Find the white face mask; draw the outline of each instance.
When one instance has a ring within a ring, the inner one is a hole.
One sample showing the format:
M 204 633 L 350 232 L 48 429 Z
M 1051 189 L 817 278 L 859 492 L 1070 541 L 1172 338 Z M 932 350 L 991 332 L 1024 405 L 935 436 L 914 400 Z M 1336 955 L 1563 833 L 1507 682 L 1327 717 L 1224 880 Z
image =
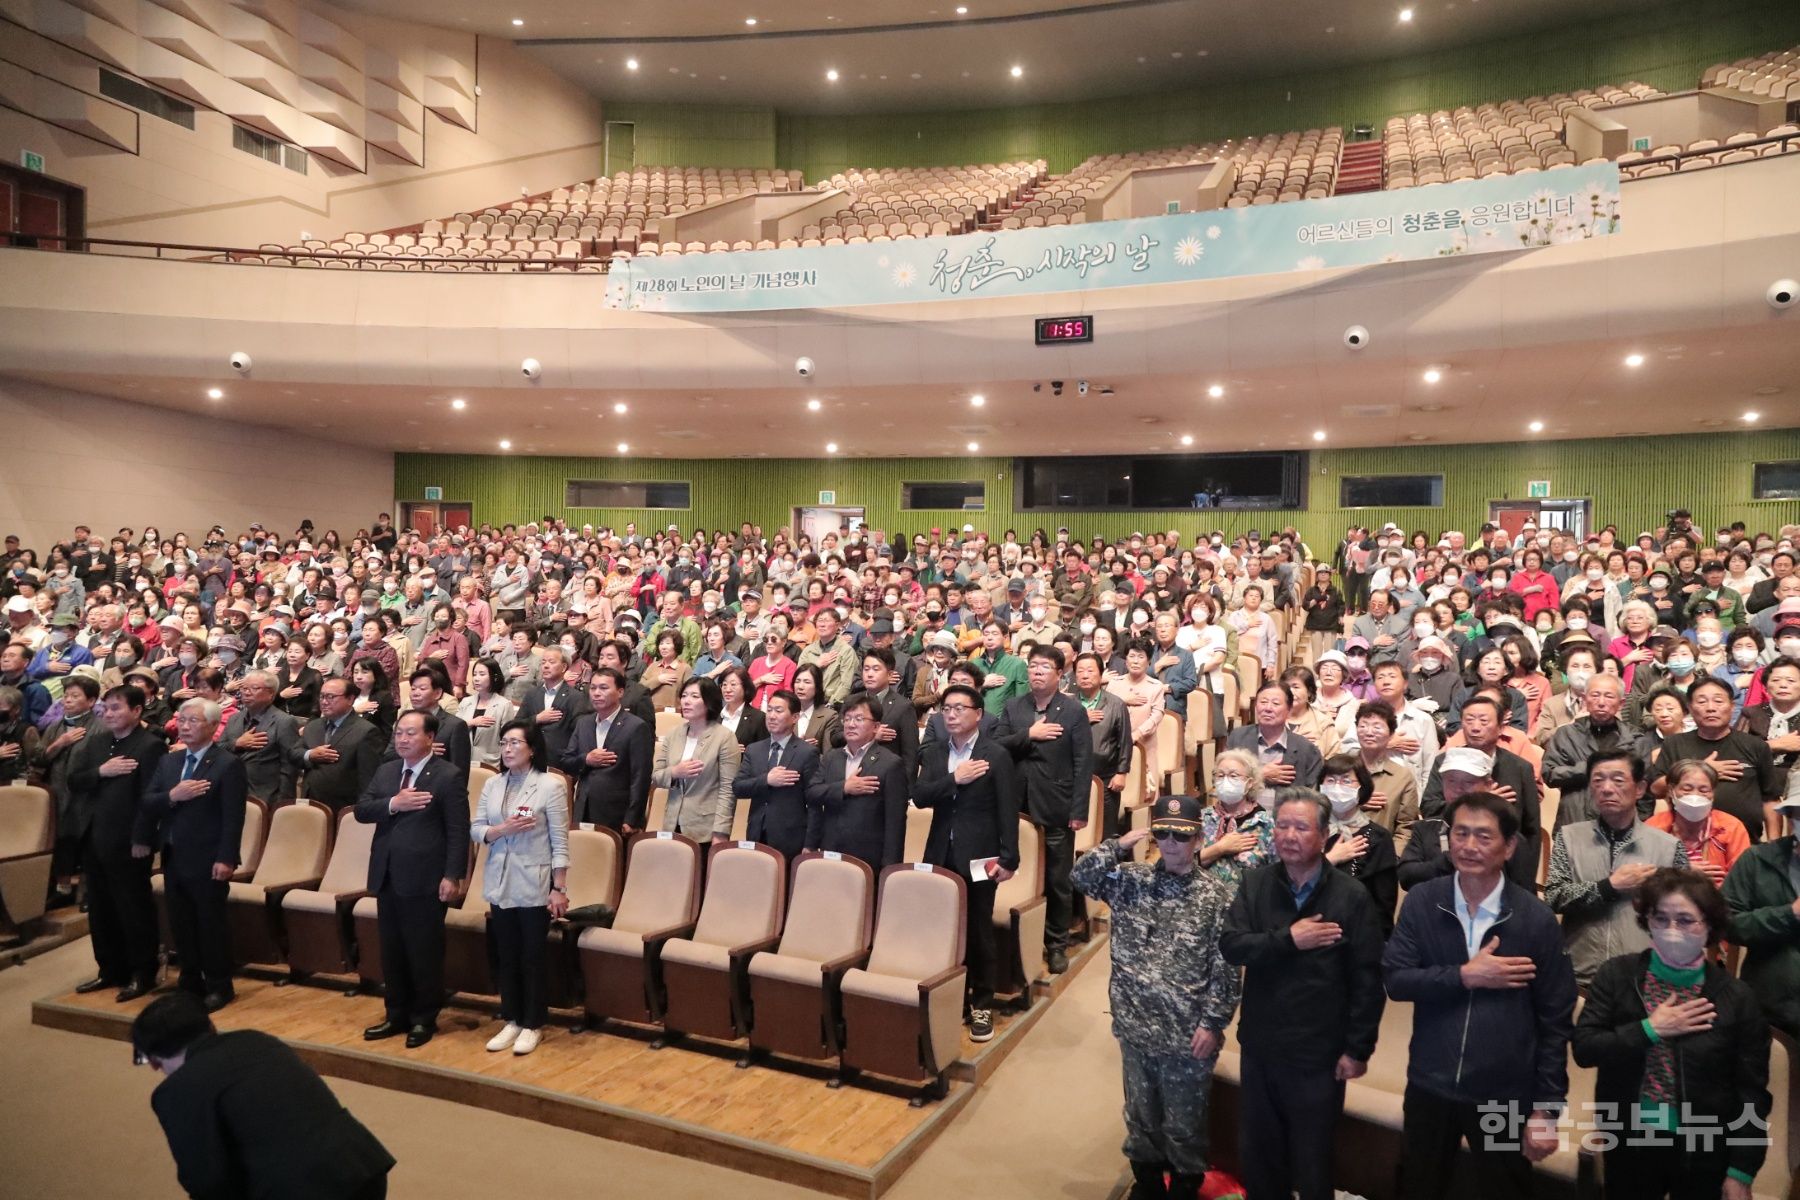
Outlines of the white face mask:
M 1358 808 L 1359 789 L 1356 785 L 1338 784 L 1324 784 L 1320 790 L 1329 803 L 1334 817 L 1343 820 Z
M 1596 567 L 1589 567 L 1585 573 L 1587 578 L 1592 581 L 1598 581 L 1602 579 L 1604 575 L 1604 568 Z
M 1722 632 L 1715 630 L 1708 629 L 1697 631 L 1696 640 L 1700 646 L 1710 648 L 1719 645 L 1722 639 Z
M 1707 934 L 1703 924 L 1691 930 L 1671 929 L 1651 929 L 1650 934 L 1653 945 L 1664 962 L 1673 967 L 1687 967 L 1699 963 L 1705 950 Z
M 1436 655 L 1428 655 L 1420 657 L 1417 661 L 1417 668 L 1421 674 L 1432 675 L 1441 670 L 1444 664 Z
M 1708 817 L 1714 806 L 1713 800 L 1699 794 L 1686 794 L 1673 797 L 1672 804 L 1677 814 L 1685 820 L 1696 823 L 1703 821 Z
M 1031 618 L 1033 622 L 1043 622 L 1047 610 L 1042 607 L 1034 607 L 1029 610 Z
M 1570 688 L 1577 692 L 1584 692 L 1594 675 L 1594 671 L 1583 669 L 1568 671 L 1567 677 Z
M 59 647 L 67 643 L 70 639 L 69 633 L 65 630 L 54 630 L 50 635 L 49 640 L 51 645 Z
M 1215 798 L 1219 803 L 1229 806 L 1235 805 L 1242 801 L 1247 791 L 1247 781 L 1233 777 L 1222 777 L 1215 780 L 1214 791 Z
M 1800 657 L 1800 638 L 1782 638 L 1777 643 L 1777 650 L 1782 656 L 1791 657 Z
M 1579 556 L 1578 552 L 1574 550 L 1566 550 L 1562 555 L 1564 562 L 1576 562 Z
M 1755 666 L 1760 656 L 1754 644 L 1745 642 L 1738 645 L 1732 652 L 1733 661 L 1739 666 L 1745 668 L 1750 668 Z
M 1096 627 L 1096 623 L 1092 620 L 1085 620 L 1080 623 L 1080 631 L 1085 636 L 1091 635 L 1094 631 Z
M 1423 620 L 1414 622 L 1413 627 L 1413 631 L 1415 638 L 1420 639 L 1430 635 L 1435 631 L 1432 623 L 1428 620 Z
M 1589 621 L 1585 616 L 1573 615 L 1566 621 L 1566 626 L 1569 631 L 1584 631 L 1589 628 Z

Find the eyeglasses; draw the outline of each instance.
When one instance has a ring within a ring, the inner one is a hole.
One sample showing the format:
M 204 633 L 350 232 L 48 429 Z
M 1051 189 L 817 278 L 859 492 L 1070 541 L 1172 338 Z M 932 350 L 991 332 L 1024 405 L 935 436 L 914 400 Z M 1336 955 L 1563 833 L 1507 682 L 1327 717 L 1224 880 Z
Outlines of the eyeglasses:
M 1689 931 L 1704 924 L 1702 919 L 1684 914 L 1672 917 L 1658 912 L 1648 914 L 1647 922 L 1651 927 L 1664 930 L 1672 928 Z
M 968 712 L 975 711 L 975 706 L 965 703 L 951 704 L 947 703 L 941 706 L 944 712 Z
M 1156 841 L 1168 841 L 1180 844 L 1186 844 L 1194 840 L 1196 835 L 1191 832 L 1183 832 L 1163 830 L 1152 832 Z
M 504 747 L 523 748 L 528 744 L 525 739 L 517 737 L 508 737 L 501 740 L 499 744 Z

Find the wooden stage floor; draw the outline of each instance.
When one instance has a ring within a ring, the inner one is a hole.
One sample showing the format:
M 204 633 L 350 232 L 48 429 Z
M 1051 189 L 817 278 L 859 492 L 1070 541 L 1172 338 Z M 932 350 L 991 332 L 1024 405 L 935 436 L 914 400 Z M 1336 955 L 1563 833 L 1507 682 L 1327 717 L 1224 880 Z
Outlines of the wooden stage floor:
M 1077 949 L 1068 974 L 1037 985 L 1038 1000 L 1025 1013 L 998 1012 L 996 1038 L 980 1047 L 965 1040 L 946 1099 L 914 1108 L 910 1102 L 918 1089 L 866 1077 L 835 1090 L 825 1085 L 835 1072 L 826 1066 L 787 1062 L 736 1069 L 742 1043 L 710 1043 L 693 1037 L 653 1051 L 653 1031 L 610 1023 L 604 1031 L 575 1032 L 574 1013 L 555 1013 L 538 1050 L 528 1057 L 486 1053 L 484 1043 L 497 1029 L 492 1003 L 453 1003 L 441 1015 L 439 1036 L 420 1050 L 406 1051 L 400 1038 L 365 1044 L 360 1031 L 382 1017 L 381 1001 L 371 996 L 350 998 L 318 976 L 318 983 L 277 988 L 278 971 L 241 974 L 235 1002 L 213 1018 L 221 1030 L 254 1028 L 278 1035 L 322 1074 L 502 1112 L 740 1170 L 837 1196 L 873 1200 L 892 1186 L 1024 1037 L 1073 975 L 1106 950 L 1103 934 Z M 148 1000 L 120 1005 L 105 991 L 86 996 L 63 994 L 33 1004 L 34 1025 L 124 1041 L 132 1019 Z

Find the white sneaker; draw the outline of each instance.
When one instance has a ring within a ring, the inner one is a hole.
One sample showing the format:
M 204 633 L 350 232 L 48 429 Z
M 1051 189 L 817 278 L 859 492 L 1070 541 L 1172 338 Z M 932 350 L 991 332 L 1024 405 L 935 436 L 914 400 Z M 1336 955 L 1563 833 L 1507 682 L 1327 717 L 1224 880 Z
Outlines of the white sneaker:
M 541 1039 L 540 1031 L 533 1029 L 521 1029 L 518 1033 L 512 1048 L 514 1055 L 521 1056 L 529 1054 L 537 1048 Z
M 517 1024 L 509 1023 L 485 1045 L 488 1052 L 501 1052 L 513 1047 L 524 1031 Z

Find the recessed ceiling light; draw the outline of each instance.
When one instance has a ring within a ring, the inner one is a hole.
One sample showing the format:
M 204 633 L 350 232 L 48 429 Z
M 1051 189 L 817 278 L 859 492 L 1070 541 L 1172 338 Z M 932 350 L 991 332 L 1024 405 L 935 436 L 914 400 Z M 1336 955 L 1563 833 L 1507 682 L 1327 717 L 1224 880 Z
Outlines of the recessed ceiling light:
M 623 415 L 628 412 L 628 404 L 622 402 L 615 402 L 612 407 L 615 414 Z
M 1434 384 L 1439 383 L 1442 377 L 1442 373 L 1440 369 L 1436 367 L 1431 367 L 1424 370 L 1422 378 L 1428 384 Z
M 815 398 L 807 400 L 807 407 L 809 411 L 817 412 L 821 410 L 822 406 L 821 401 Z
M 628 58 L 625 64 L 627 69 L 631 71 L 635 71 L 639 69 L 639 61 L 635 58 Z
M 1194 437 L 1190 434 L 1185 434 L 1181 436 L 1180 441 L 1183 446 L 1191 446 L 1194 442 Z
M 617 443 L 616 452 L 623 454 L 629 452 L 629 446 L 626 442 Z
M 224 396 L 224 392 L 219 388 L 214 387 L 208 390 L 207 395 L 210 400 L 221 400 Z
M 746 26 L 753 27 L 757 25 L 757 19 L 753 17 L 747 17 L 744 22 Z
M 966 450 L 972 453 L 979 451 L 980 447 L 978 442 L 971 441 L 966 444 Z
M 986 402 L 985 396 L 978 393 L 971 395 L 969 402 L 972 407 L 983 407 Z
M 826 453 L 830 454 L 834 454 L 838 452 L 838 444 L 834 442 L 828 442 L 825 447 Z
M 1314 441 L 1321 442 L 1325 440 L 1327 435 L 1325 430 L 1320 429 L 1314 431 L 1312 436 Z
M 1021 78 L 1024 72 L 1021 65 L 1014 64 L 1011 68 L 1010 73 L 1013 78 Z
M 1410 8 L 1404 8 L 1399 11 L 1398 16 L 1399 21 L 1403 23 L 1409 23 L 1413 20 L 1414 14 L 1414 10 Z
M 835 68 L 828 69 L 825 75 L 826 79 L 831 82 L 836 82 L 839 78 L 839 72 Z
M 523 19 L 515 18 L 511 22 L 514 27 L 519 27 L 524 25 Z
M 1743 414 L 1742 420 L 1748 423 L 1754 423 L 1760 419 L 1760 413 L 1756 411 L 1748 411 Z
M 507 439 L 501 439 L 498 444 L 499 448 L 503 451 L 510 450 L 512 447 L 512 442 Z
M 455 398 L 450 401 L 452 409 L 460 412 L 466 408 L 466 400 L 459 398 Z
M 1540 420 L 1534 420 L 1528 424 L 1529 431 L 1533 433 L 1541 433 L 1544 429 L 1544 422 Z
M 1225 393 L 1224 387 L 1219 384 L 1211 384 L 1208 389 L 1208 396 L 1213 399 L 1219 399 L 1223 397 Z
M 1627 355 L 1623 361 L 1628 368 L 1639 368 L 1645 363 L 1645 355 L 1635 352 Z
M 955 8 L 956 15 L 967 15 L 969 9 L 965 6 L 959 6 Z

